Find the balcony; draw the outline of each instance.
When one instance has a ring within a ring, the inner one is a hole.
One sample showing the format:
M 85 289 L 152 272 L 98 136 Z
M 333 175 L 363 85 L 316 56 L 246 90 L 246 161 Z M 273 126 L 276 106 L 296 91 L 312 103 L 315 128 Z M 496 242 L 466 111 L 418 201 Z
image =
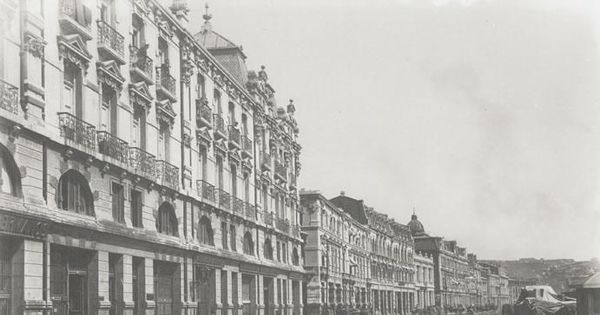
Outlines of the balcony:
M 250 220 L 254 221 L 256 218 L 256 209 L 254 205 L 250 203 L 246 202 L 245 205 L 245 217 Z
M 154 180 L 156 175 L 156 163 L 155 156 L 139 148 L 131 147 L 129 149 L 130 166 L 135 170 L 133 171 L 137 174 L 146 177 L 146 178 Z
M 280 178 L 281 180 L 286 181 L 287 179 L 287 169 L 280 161 L 276 160 L 275 160 L 274 164 L 275 168 L 275 176 Z
M 296 238 L 300 238 L 301 230 L 300 226 L 298 225 L 292 225 L 291 228 L 292 236 Z
M 264 212 L 264 220 L 265 224 L 269 226 L 273 226 L 273 213 L 269 212 Z
M 236 197 L 232 197 L 232 205 L 231 209 L 233 212 L 234 213 L 239 215 L 242 216 L 244 215 L 244 201 Z
M 156 161 L 156 165 L 157 179 L 159 184 L 166 187 L 170 188 L 174 190 L 179 190 L 179 168 L 163 160 L 158 160 L 160 161 Z
M 225 127 L 224 119 L 219 114 L 215 114 L 213 115 L 214 119 L 215 137 L 216 138 L 220 138 L 224 139 L 227 138 L 227 133 Z
M 198 194 L 203 200 L 207 200 L 213 202 L 217 201 L 216 200 L 215 195 L 215 186 L 203 180 L 198 180 L 197 183 Z
M 208 104 L 207 99 L 203 97 L 196 100 L 196 117 L 197 127 L 199 128 L 203 127 L 212 128 L 212 108 Z
M 252 141 L 247 135 L 243 135 L 241 139 L 242 145 L 242 154 L 247 157 L 252 157 L 253 153 L 253 148 Z
M 268 171 L 272 170 L 272 159 L 270 154 L 266 152 L 263 151 L 262 153 L 261 166 L 263 170 L 267 170 Z
M 177 102 L 176 91 L 176 79 L 169 74 L 169 67 L 166 63 L 161 66 L 156 68 L 156 80 L 157 94 L 158 94 L 169 99 L 173 102 Z
M 94 126 L 82 120 L 67 112 L 58 112 L 59 122 L 60 134 L 65 140 L 65 144 L 75 147 L 76 145 L 85 151 L 95 151 L 95 146 L 96 130 Z
M 124 37 L 118 32 L 114 28 L 104 21 L 97 21 L 98 33 L 98 46 L 99 52 L 109 59 L 114 59 L 117 63 L 121 64 L 125 64 L 124 53 Z
M 280 217 L 276 218 L 275 224 L 277 229 L 287 234 L 288 233 L 290 232 L 290 227 L 289 220 L 282 218 L 278 218 Z
M 97 138 L 98 148 L 100 153 L 112 158 L 119 162 L 123 163 L 128 164 L 128 156 L 129 148 L 128 143 L 121 139 L 113 135 L 106 131 L 97 131 Z
M 235 148 L 239 149 L 241 146 L 241 133 L 239 129 L 231 125 L 228 127 L 229 133 L 229 144 L 230 148 Z
M 133 75 L 149 84 L 153 84 L 153 77 L 152 72 L 153 66 L 153 61 L 147 54 L 146 48 L 142 49 L 134 46 L 130 46 L 130 71 Z
M 65 32 L 65 34 L 71 34 L 75 33 L 81 36 L 83 40 L 88 40 L 92 39 L 91 25 L 92 21 L 91 16 L 91 10 L 86 6 L 82 4 L 82 0 L 61 0 L 59 4 L 59 23 L 61 27 Z
M 223 209 L 229 210 L 230 209 L 230 205 L 231 199 L 230 194 L 226 192 L 222 189 L 217 189 L 218 199 L 219 207 Z
M 18 88 L 7 82 L 0 79 L 0 108 L 17 115 L 19 111 L 19 101 L 18 103 L 19 93 Z

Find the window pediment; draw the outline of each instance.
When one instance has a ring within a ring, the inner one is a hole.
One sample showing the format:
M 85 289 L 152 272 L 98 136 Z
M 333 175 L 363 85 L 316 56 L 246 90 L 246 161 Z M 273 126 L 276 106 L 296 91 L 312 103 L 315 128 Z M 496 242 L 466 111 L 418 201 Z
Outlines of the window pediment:
M 129 84 L 129 93 L 131 105 L 135 108 L 135 105 L 145 108 L 149 109 L 151 107 L 153 98 L 147 85 L 145 82 L 137 82 L 139 83 Z
M 59 35 L 57 39 L 58 43 L 59 51 L 59 58 L 64 58 L 83 69 L 87 69 L 92 56 L 87 49 L 87 47 L 80 35 L 76 34 L 70 35 Z
M 163 122 L 167 124 L 172 127 L 173 127 L 174 122 L 176 115 L 175 111 L 173 110 L 171 102 L 168 100 L 163 100 L 161 101 L 157 101 L 156 104 L 157 118 L 159 122 Z
M 100 84 L 103 83 L 117 90 L 121 90 L 125 79 L 121 74 L 119 68 L 118 64 L 113 60 L 108 61 L 96 62 L 98 75 L 98 80 Z

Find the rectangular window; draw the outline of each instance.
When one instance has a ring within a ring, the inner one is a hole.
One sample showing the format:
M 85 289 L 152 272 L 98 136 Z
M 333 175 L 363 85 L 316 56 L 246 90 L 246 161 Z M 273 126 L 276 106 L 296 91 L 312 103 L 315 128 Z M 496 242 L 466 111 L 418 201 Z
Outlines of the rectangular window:
M 134 109 L 133 126 L 133 132 L 132 147 L 136 147 L 145 150 L 146 146 L 146 114 L 145 110 L 138 108 Z
M 213 105 L 215 106 L 216 110 L 219 115 L 222 115 L 221 98 L 220 92 L 219 91 L 215 89 L 213 92 Z
M 206 147 L 201 145 L 199 148 L 199 169 L 201 173 L 200 175 L 200 179 L 205 180 L 206 180 L 207 166 L 207 151 Z
M 231 194 L 233 197 L 237 197 L 237 170 L 235 165 L 231 165 Z
M 217 157 L 217 185 L 218 189 L 223 189 L 224 184 L 223 183 L 223 161 L 221 157 L 219 157 L 221 156 Z
M 228 226 L 226 222 L 222 222 L 221 225 L 221 233 L 222 245 L 223 249 L 228 249 Z
M 237 250 L 236 243 L 237 242 L 236 235 L 236 226 L 232 224 L 231 226 L 230 224 L 230 248 L 232 251 L 236 251 Z
M 197 80 L 197 86 L 196 91 L 199 98 L 206 98 L 206 94 L 205 79 L 203 75 L 199 74 L 198 73 Z
M 143 227 L 142 220 L 143 208 L 142 197 L 142 193 L 139 191 L 135 190 L 131 190 L 131 221 L 133 226 L 136 227 Z
M 112 214 L 115 221 L 120 223 L 124 223 L 124 190 L 122 185 L 113 182 L 111 187 L 112 199 Z

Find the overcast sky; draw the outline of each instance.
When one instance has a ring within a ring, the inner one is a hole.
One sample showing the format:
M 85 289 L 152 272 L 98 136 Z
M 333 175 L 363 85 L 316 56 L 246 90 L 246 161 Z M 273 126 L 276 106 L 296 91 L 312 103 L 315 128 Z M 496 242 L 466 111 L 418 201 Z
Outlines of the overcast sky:
M 221 0 L 209 2 L 213 29 L 244 48 L 250 70 L 265 64 L 280 105 L 285 105 L 290 97 L 295 100 L 301 134 L 302 156 L 301 187 L 320 190 L 329 198 L 343 191 L 404 223 L 409 222 L 413 206 L 429 234 L 456 240 L 480 258 L 507 259 L 529 257 L 588 259 L 600 255 L 600 54 L 598 47 L 600 12 L 598 1 L 552 0 L 527 1 L 451 0 L 378 1 L 346 0 L 328 2 L 313 0 Z M 205 2 L 191 2 L 192 31 L 200 30 Z

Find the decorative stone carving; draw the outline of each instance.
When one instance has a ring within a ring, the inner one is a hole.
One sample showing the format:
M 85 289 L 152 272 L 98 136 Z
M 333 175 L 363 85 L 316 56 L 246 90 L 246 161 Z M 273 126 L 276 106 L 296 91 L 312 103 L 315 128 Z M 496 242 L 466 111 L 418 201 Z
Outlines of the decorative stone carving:
M 59 52 L 59 59 L 65 59 L 84 70 L 87 72 L 92 55 L 88 51 L 85 43 L 79 34 L 72 34 L 70 35 L 59 35 L 57 40 L 58 44 Z
M 96 64 L 97 68 L 98 80 L 99 85 L 105 84 L 119 92 L 122 88 L 122 86 L 125 79 L 121 74 L 119 68 L 117 64 L 113 59 L 108 61 L 98 62 Z
M 151 108 L 153 98 L 149 89 L 145 82 L 137 82 L 139 83 L 129 84 L 129 91 L 130 103 L 133 108 L 137 106 L 144 108 L 148 110 Z
M 25 32 L 24 37 L 24 50 L 30 53 L 37 58 L 43 58 L 44 54 L 44 48 L 47 43 L 40 37 L 30 32 Z

